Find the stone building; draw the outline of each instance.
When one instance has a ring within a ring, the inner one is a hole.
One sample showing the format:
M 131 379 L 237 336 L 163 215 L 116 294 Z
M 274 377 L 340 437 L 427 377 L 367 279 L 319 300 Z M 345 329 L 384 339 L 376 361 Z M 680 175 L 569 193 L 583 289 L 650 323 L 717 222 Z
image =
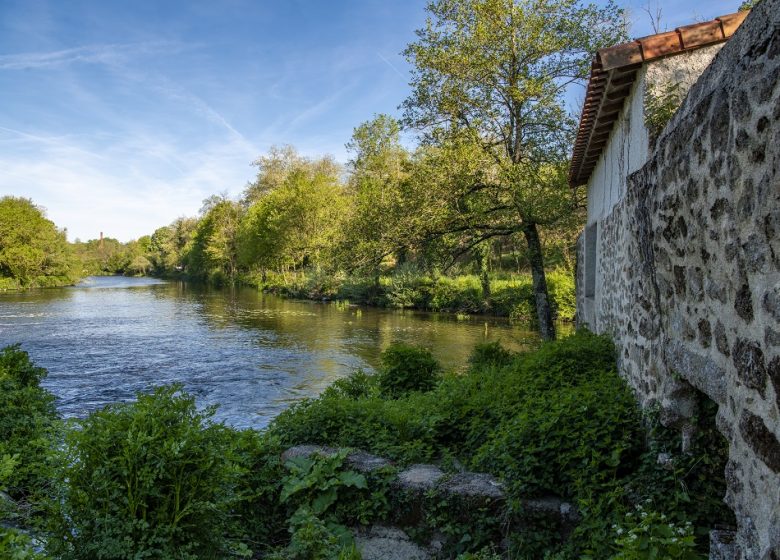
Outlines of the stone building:
M 613 337 L 618 349 L 618 366 L 643 406 L 659 406 L 664 424 L 681 428 L 683 452 L 696 415 L 696 403 L 701 394 L 718 404 L 717 427 L 729 443 L 726 503 L 735 511 L 738 527 L 735 544 L 712 552 L 713 558 L 780 559 L 780 0 L 763 0 L 749 13 L 733 14 L 599 51 L 595 57 L 569 176 L 571 187 L 587 186 L 587 225 L 578 242 L 577 323 Z M 678 110 L 660 131 L 648 126 L 670 93 L 685 95 Z

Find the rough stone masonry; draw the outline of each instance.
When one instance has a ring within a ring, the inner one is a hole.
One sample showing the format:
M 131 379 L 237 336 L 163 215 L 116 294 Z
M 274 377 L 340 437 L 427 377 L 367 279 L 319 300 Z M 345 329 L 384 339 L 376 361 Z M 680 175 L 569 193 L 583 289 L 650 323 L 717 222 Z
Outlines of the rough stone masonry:
M 659 139 L 647 164 L 629 178 L 626 196 L 600 224 L 602 250 L 598 265 L 606 295 L 595 312 L 619 348 L 619 368 L 644 406 L 660 404 L 665 424 L 679 426 L 684 432 L 695 412 L 694 387 L 719 404 L 718 428 L 730 442 L 726 501 L 736 514 L 738 526 L 734 558 L 780 560 L 780 0 L 762 0 L 705 71 Z

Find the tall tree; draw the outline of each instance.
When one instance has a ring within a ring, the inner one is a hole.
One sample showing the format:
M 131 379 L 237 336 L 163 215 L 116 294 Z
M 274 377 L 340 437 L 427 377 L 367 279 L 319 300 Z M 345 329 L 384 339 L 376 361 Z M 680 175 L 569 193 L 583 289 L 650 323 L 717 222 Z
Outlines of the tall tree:
M 602 8 L 572 0 L 435 0 L 428 5 L 429 17 L 424 28 L 417 31 L 418 40 L 409 45 L 404 54 L 413 66 L 412 93 L 404 103 L 404 124 L 422 131 L 424 140 L 457 157 L 475 157 L 482 163 L 476 167 L 465 162 L 452 165 L 452 175 L 435 178 L 451 183 L 446 208 L 451 210 L 438 220 L 431 234 L 448 235 L 460 233 L 468 249 L 490 238 L 521 232 L 527 243 L 540 330 L 544 339 L 554 338 L 555 332 L 545 274 L 540 228 L 550 226 L 571 212 L 570 198 L 565 179 L 565 169 L 575 123 L 564 108 L 564 98 L 571 84 L 586 78 L 593 51 L 624 39 L 625 29 L 621 11 L 610 1 Z
M 346 146 L 353 156 L 349 163 L 350 173 L 348 185 L 350 205 L 339 252 L 342 262 L 347 270 L 358 270 L 378 277 L 380 266 L 384 259 L 405 245 L 407 240 L 402 234 L 404 202 L 400 197 L 400 184 L 408 175 L 409 152 L 400 143 L 400 125 L 396 119 L 383 114 L 356 127 L 351 140 Z
M 238 204 L 224 197 L 218 197 L 217 201 L 212 197 L 204 202 L 204 213 L 197 226 L 194 233 L 191 246 L 186 258 L 187 272 L 192 276 L 207 279 L 217 284 L 227 282 L 231 283 L 235 281 L 238 270 L 237 239 L 237 234 L 242 214 L 242 209 Z
M 241 265 L 248 268 L 285 270 L 308 266 L 320 267 L 324 260 L 324 254 L 335 244 L 344 212 L 344 189 L 340 182 L 340 167 L 329 157 L 312 160 L 297 155 L 293 150 L 291 159 L 293 163 L 284 167 L 283 172 L 273 172 L 273 182 L 267 180 L 268 167 L 262 168 L 255 184 L 267 185 L 260 191 L 250 187 L 244 200 L 254 200 L 247 210 L 238 234 L 238 246 Z
M 58 229 L 30 199 L 6 196 L 0 199 L 0 288 L 10 288 L 72 284 L 79 276 L 64 231 Z

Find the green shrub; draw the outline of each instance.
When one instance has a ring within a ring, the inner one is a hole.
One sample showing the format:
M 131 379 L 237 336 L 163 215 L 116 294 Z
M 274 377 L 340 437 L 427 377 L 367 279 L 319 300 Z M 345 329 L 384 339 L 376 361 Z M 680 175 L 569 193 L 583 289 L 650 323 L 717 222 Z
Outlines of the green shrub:
M 47 373 L 45 369 L 33 365 L 28 354 L 15 345 L 0 350 L 0 456 L 17 456 L 16 466 L 6 480 L 7 491 L 13 499 L 21 502 L 35 513 L 42 507 L 50 492 L 51 483 L 54 476 L 51 450 L 57 437 L 59 424 L 54 405 L 54 397 L 39 385 Z
M 488 343 L 484 343 L 476 345 L 469 358 L 469 362 L 471 370 L 477 370 L 490 367 L 502 367 L 511 363 L 514 358 L 514 354 L 504 348 L 498 341 Z
M 707 557 L 697 552 L 693 532 L 693 528 L 690 522 L 679 526 L 667 519 L 666 515 L 651 511 L 647 511 L 641 506 L 637 506 L 636 511 L 626 515 L 627 528 L 615 527 L 617 535 L 616 544 L 618 551 L 610 560 L 643 560 L 653 558 L 675 560 L 702 560 Z
M 504 479 L 511 504 L 529 495 L 555 493 L 573 501 L 595 517 L 586 519 L 570 557 L 575 557 L 588 548 L 609 554 L 614 541 L 609 525 L 617 520 L 609 511 L 622 512 L 624 496 L 616 490 L 636 468 L 643 442 L 639 411 L 627 387 L 615 371 L 614 348 L 608 339 L 583 331 L 526 354 L 511 356 L 495 344 L 477 350 L 469 375 L 444 375 L 429 392 L 411 392 L 389 400 L 369 392 L 367 397 L 353 398 L 340 391 L 326 391 L 321 398 L 300 403 L 277 417 L 270 429 L 287 444 L 317 443 L 365 449 L 405 464 L 441 460 L 446 464 L 456 461 L 472 470 L 489 472 Z M 518 540 L 518 558 L 540 558 L 554 546 L 555 532 L 534 529 L 534 539 Z M 470 534 L 473 540 L 465 548 L 477 547 L 482 540 Z M 491 533 L 488 519 L 482 537 Z M 435 518 L 443 521 L 446 512 Z
M 547 272 L 546 276 L 548 284 L 548 292 L 553 303 L 554 319 L 561 321 L 573 321 L 576 313 L 576 293 L 575 280 L 573 272 L 562 268 L 558 268 L 551 271 Z
M 59 552 L 66 558 L 91 559 L 159 558 L 167 559 L 223 558 L 238 550 L 226 537 L 230 532 L 229 512 L 237 500 L 235 478 L 238 472 L 232 459 L 232 431 L 211 421 L 214 409 L 198 412 L 193 398 L 184 393 L 179 386 L 159 388 L 149 395 L 139 394 L 137 402 L 112 405 L 90 415 L 82 424 L 80 429 L 71 431 L 67 438 L 67 464 L 62 474 L 67 485 L 63 498 L 63 527 L 59 535 Z
M 287 474 L 279 458 L 284 449 L 278 439 L 267 434 L 249 429 L 234 433 L 234 441 L 236 460 L 236 500 L 231 507 L 231 514 L 236 524 L 230 528 L 235 534 L 226 534 L 226 538 L 234 538 L 244 543 L 255 553 L 267 553 L 288 540 L 288 507 L 280 502 L 280 496 L 282 489 L 282 479 Z
M 378 384 L 382 394 L 391 397 L 397 397 L 412 391 L 427 391 L 433 388 L 436 384 L 440 367 L 438 363 L 432 355 L 429 350 L 400 343 L 389 346 L 381 355 L 381 366 L 378 376 Z
M 366 398 L 377 393 L 378 389 L 376 376 L 368 374 L 360 368 L 344 378 L 336 380 L 333 384 L 326 389 L 326 392 L 330 392 L 352 399 Z
M 44 556 L 35 552 L 32 544 L 32 540 L 28 535 L 17 529 L 0 525 L 0 558 L 11 560 L 44 560 Z M 7 490 L 5 485 L 11 477 L 18 462 L 18 455 L 2 455 L 0 459 L 0 493 Z M 15 505 L 4 497 L 0 495 L 0 521 L 15 520 L 18 515 Z

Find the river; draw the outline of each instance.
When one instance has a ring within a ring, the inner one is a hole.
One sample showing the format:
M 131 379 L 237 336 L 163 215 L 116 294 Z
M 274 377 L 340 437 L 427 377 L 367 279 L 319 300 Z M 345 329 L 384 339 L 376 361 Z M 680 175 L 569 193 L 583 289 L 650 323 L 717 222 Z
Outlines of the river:
M 56 396 L 58 409 L 66 417 L 80 417 L 109 403 L 132 400 L 137 391 L 147 391 L 154 386 L 180 381 L 202 406 L 219 404 L 216 418 L 234 426 L 261 428 L 292 402 L 316 395 L 332 381 L 358 368 L 370 370 L 377 366 L 381 351 L 395 340 L 427 346 L 447 370 L 462 370 L 475 343 L 497 340 L 514 351 L 537 344 L 538 336 L 528 329 L 514 326 L 502 319 L 476 316 L 464 319 L 453 315 L 349 306 L 341 304 L 286 300 L 250 289 L 215 289 L 147 278 L 91 277 L 75 287 L 0 294 L 0 347 L 19 342 L 37 364 L 50 371 L 43 385 Z

